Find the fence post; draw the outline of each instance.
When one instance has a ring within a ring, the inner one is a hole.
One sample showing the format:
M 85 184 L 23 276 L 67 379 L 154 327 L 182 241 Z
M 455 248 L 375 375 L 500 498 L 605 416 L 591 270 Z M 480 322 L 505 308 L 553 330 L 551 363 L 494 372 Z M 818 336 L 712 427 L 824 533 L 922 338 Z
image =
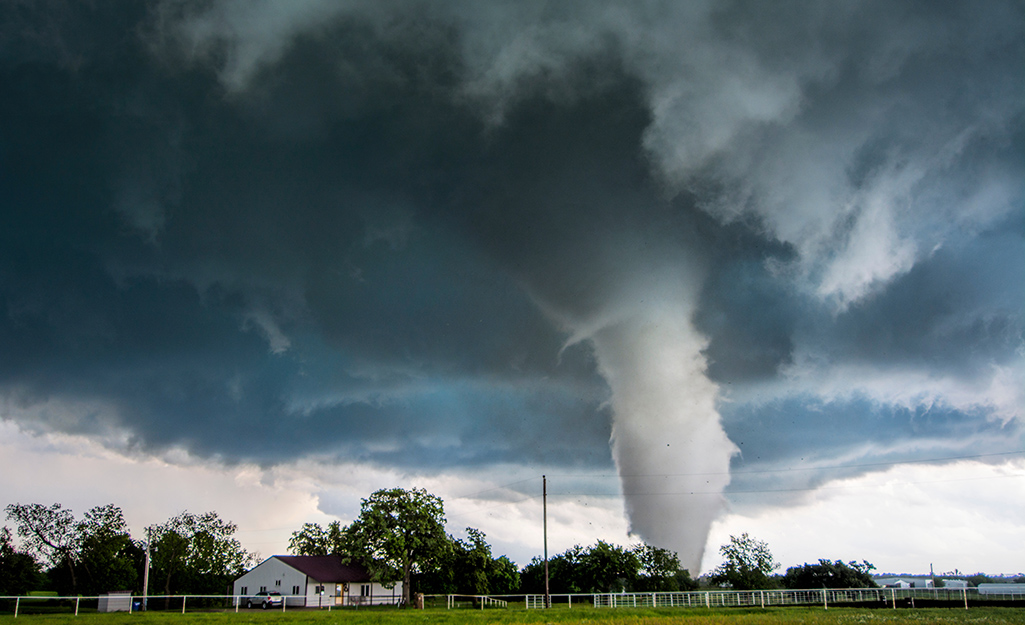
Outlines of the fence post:
M 185 614 L 186 604 L 187 595 L 183 595 L 182 600 L 183 598 L 182 612 L 183 616 Z
M 79 613 L 80 597 L 76 597 L 75 617 L 76 616 L 77 617 Z
M 827 590 L 823 587 L 822 594 L 823 592 L 823 597 L 824 609 L 828 609 Z
M 967 590 L 966 588 L 962 588 L 964 601 L 964 605 L 966 610 L 968 609 L 967 598 Z
M 20 597 L 16 597 L 16 602 L 14 614 L 14 618 L 18 617 L 19 608 L 20 604 Z

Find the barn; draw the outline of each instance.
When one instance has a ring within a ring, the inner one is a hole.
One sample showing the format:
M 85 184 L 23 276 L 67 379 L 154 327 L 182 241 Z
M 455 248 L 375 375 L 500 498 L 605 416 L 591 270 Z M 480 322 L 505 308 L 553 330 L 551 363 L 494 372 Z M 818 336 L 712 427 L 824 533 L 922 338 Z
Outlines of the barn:
M 271 556 L 234 581 L 233 590 L 236 604 L 246 606 L 249 598 L 261 592 L 276 592 L 285 597 L 286 607 L 315 607 L 399 604 L 402 593 L 402 582 L 387 586 L 379 582 L 374 582 L 365 568 L 356 564 L 346 564 L 340 556 Z

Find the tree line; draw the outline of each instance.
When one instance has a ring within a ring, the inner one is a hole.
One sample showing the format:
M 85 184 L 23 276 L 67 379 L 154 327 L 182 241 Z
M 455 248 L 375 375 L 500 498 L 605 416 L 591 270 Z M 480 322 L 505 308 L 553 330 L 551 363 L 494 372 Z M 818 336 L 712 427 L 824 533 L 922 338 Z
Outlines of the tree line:
M 18 503 L 5 506 L 7 519 L 14 522 L 22 550 L 15 549 L 12 530 L 5 526 L 0 531 L 0 596 L 22 595 L 31 590 L 52 590 L 63 596 L 93 596 L 115 590 L 142 591 L 148 542 L 131 538 L 122 510 L 113 504 L 93 507 L 80 518 L 59 503 L 51 505 Z M 238 526 L 220 518 L 216 512 L 194 514 L 186 511 L 147 529 L 150 558 L 149 594 L 224 594 L 234 580 L 255 562 L 256 554 L 246 551 L 234 536 Z
M 112 504 L 94 507 L 79 518 L 59 504 L 11 504 L 5 508 L 8 520 L 14 522 L 22 550 L 15 548 L 13 532 L 6 526 L 0 529 L 0 596 L 21 595 L 32 590 L 54 590 L 60 594 L 93 596 L 114 590 L 142 591 L 147 544 L 150 552 L 149 594 L 230 594 L 232 582 L 257 562 L 256 554 L 245 550 L 235 535 L 238 526 L 212 512 L 197 514 L 185 512 L 147 529 L 146 541 L 131 538 L 122 510 Z M 307 523 L 291 534 L 288 549 L 292 555 L 336 555 L 365 567 L 376 582 L 403 582 L 403 599 L 408 603 L 412 593 L 495 595 L 545 592 L 545 560 L 538 555 L 520 570 L 507 556 L 495 556 L 482 531 L 468 526 L 465 539 L 447 535 L 443 500 L 423 489 L 380 489 L 361 501 L 360 515 L 349 525 Z M 628 548 L 598 540 L 588 548 L 577 545 L 548 559 L 548 589 L 553 593 L 658 592 L 694 590 L 700 585 L 680 564 L 676 552 L 643 543 Z M 724 561 L 701 581 L 709 586 L 742 590 L 774 588 L 874 588 L 871 563 L 821 559 L 817 563 L 788 568 L 784 575 L 774 573 L 779 567 L 766 544 L 745 533 L 719 548 Z
M 185 512 L 147 529 L 145 540 L 131 537 L 122 509 L 112 504 L 94 507 L 80 517 L 61 505 L 18 504 L 7 505 L 4 511 L 17 529 L 0 528 L 0 596 L 22 595 L 31 590 L 52 590 L 61 595 L 93 596 L 115 590 L 142 591 L 147 543 L 150 551 L 149 594 L 230 594 L 232 581 L 258 562 L 256 554 L 246 551 L 235 536 L 237 526 L 212 512 L 197 514 Z M 366 567 L 374 580 L 388 583 L 402 581 L 404 598 L 408 603 L 411 593 L 491 595 L 544 592 L 544 561 L 537 556 L 521 570 L 505 555 L 496 556 L 482 531 L 468 526 L 465 539 L 446 534 L 443 500 L 422 489 L 394 489 L 379 490 L 362 500 L 360 514 L 350 525 L 306 523 L 289 537 L 289 552 L 294 555 L 337 555 Z M 600 541 L 589 547 L 576 546 L 549 559 L 551 592 L 583 592 L 685 590 L 696 586 L 673 552 L 644 544 L 627 548 Z M 20 539 L 20 549 L 15 547 L 14 534 Z
M 869 588 L 878 587 L 871 574 L 875 567 L 865 560 L 844 562 L 840 560 L 819 559 L 817 563 L 790 567 L 781 575 L 772 573 L 780 567 L 773 557 L 767 544 L 744 533 L 739 536 L 731 536 L 729 542 L 719 549 L 724 561 L 708 575 L 708 583 L 715 586 L 740 590 L 770 589 Z M 980 574 L 959 577 L 973 587 L 989 582 L 1006 582 L 1025 583 L 1025 576 L 995 578 Z M 938 577 L 933 577 L 934 587 L 943 587 L 945 581 Z

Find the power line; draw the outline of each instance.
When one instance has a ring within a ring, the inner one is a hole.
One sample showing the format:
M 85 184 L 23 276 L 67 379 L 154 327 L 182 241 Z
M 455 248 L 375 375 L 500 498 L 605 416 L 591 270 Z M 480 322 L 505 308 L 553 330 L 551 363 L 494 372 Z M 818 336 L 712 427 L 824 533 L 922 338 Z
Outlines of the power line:
M 850 490 L 850 487 L 842 486 L 819 486 L 810 487 L 775 489 L 761 489 L 718 491 L 659 492 L 600 493 L 558 493 L 553 496 L 561 497 L 620 497 L 670 496 L 693 495 L 727 495 L 802 492 L 832 490 Z M 1025 478 L 1025 473 L 1016 474 L 962 478 L 953 478 L 941 480 L 931 480 L 908 482 L 902 484 L 911 485 L 929 484 L 1009 478 Z
M 882 467 L 909 464 L 918 464 L 946 462 L 1025 454 L 1025 450 L 961 456 L 939 457 L 920 459 L 899 460 L 884 462 L 831 465 L 820 465 L 805 467 L 777 469 L 763 469 L 735 470 L 719 472 L 699 472 L 648 474 L 559 474 L 554 477 L 590 477 L 594 478 L 655 477 L 713 476 L 795 472 L 804 471 L 816 471 L 840 469 Z
M 706 473 L 640 474 L 611 475 L 607 474 L 562 474 L 555 477 L 575 477 L 579 478 L 610 477 L 691 477 L 725 475 L 740 475 L 861 468 L 886 467 L 908 464 L 919 464 L 957 461 L 1025 454 L 1025 450 L 958 456 L 885 462 L 832 465 L 822 465 L 814 467 Z M 819 486 L 781 489 L 759 489 L 720 491 L 659 492 L 601 493 L 567 492 L 550 494 L 559 498 L 576 497 L 621 497 L 722 495 L 731 496 L 735 495 L 840 490 L 850 489 L 843 486 Z M 498 502 L 493 505 L 464 512 L 453 516 L 456 518 L 510 505 L 514 505 L 538 498 L 537 494 L 512 501 Z M 1008 475 L 909 482 L 904 482 L 910 485 L 1005 478 L 1025 477 L 1025 473 Z M 499 490 L 527 482 L 535 481 L 541 476 L 537 476 L 484 490 L 477 494 Z M 467 495 L 459 498 L 471 499 L 474 495 Z

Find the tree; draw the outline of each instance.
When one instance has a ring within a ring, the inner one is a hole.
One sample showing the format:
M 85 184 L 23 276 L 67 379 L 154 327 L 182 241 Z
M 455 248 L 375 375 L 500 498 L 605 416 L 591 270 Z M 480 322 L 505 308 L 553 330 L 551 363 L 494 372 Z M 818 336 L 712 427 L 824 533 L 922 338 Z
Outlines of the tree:
M 12 543 L 12 531 L 5 526 L 0 531 L 0 596 L 13 596 L 24 595 L 29 591 L 38 589 L 42 582 L 43 577 L 39 565 L 31 555 L 17 551 Z
M 295 555 L 326 555 L 345 554 L 344 530 L 342 529 L 339 521 L 330 522 L 326 529 L 315 523 L 305 523 L 301 529 L 292 533 L 289 542 L 289 552 Z
M 631 589 L 640 569 L 640 562 L 635 553 L 620 546 L 599 540 L 596 544 L 585 551 L 580 552 L 577 565 L 577 581 L 583 592 L 616 592 Z
M 556 594 L 585 592 L 580 575 L 580 561 L 585 549 L 579 545 L 575 545 L 566 551 L 549 558 L 548 565 L 549 588 L 551 592 Z M 521 572 L 521 591 L 529 593 L 545 593 L 545 561 L 540 556 L 536 556 L 531 561 Z
M 410 605 L 412 575 L 435 569 L 437 561 L 444 558 L 451 547 L 449 539 L 444 530 L 445 519 L 442 499 L 422 489 L 405 490 L 397 488 L 378 490 L 362 501 L 360 514 L 345 533 L 348 553 L 360 560 L 370 571 L 373 578 L 382 581 L 403 581 L 402 598 L 405 605 Z
M 486 542 L 484 533 L 474 528 L 466 528 L 468 540 L 455 540 L 452 551 L 453 555 L 453 571 L 455 578 L 457 591 L 462 591 L 468 594 L 483 595 L 490 593 L 489 574 L 489 569 L 493 561 L 490 545 Z
M 870 573 L 875 567 L 866 561 L 859 563 L 852 561 L 846 564 L 839 560 L 831 562 L 827 559 L 820 559 L 818 564 L 805 564 L 801 566 L 788 568 L 782 579 L 783 587 L 790 589 L 840 588 L 873 588 L 878 587 Z
M 18 536 L 23 539 L 23 544 L 30 554 L 36 555 L 51 568 L 64 567 L 70 579 L 71 593 L 77 594 L 78 588 L 76 570 L 81 542 L 81 536 L 73 514 L 70 509 L 64 509 L 58 502 L 50 506 L 35 503 L 31 504 L 11 504 L 6 507 L 7 518 L 16 522 Z
M 516 593 L 519 589 L 521 584 L 519 571 L 516 566 L 507 556 L 503 555 L 493 560 L 490 575 L 490 586 L 492 594 L 496 594 L 500 595 Z
M 720 553 L 726 560 L 717 567 L 708 578 L 714 584 L 741 590 L 772 588 L 774 585 L 770 575 L 772 571 L 779 567 L 765 542 L 750 537 L 746 532 L 739 537 L 731 536 L 729 543 L 721 546 Z
M 112 504 L 91 508 L 76 525 L 79 547 L 76 566 L 79 592 L 90 596 L 114 590 L 133 590 L 139 587 L 139 573 L 143 563 L 143 548 L 132 540 L 121 509 Z M 51 572 L 51 579 L 60 587 L 67 585 L 60 581 L 64 568 Z
M 689 571 L 681 567 L 677 554 L 671 550 L 660 548 L 645 544 L 641 544 L 633 549 L 640 564 L 640 572 L 633 590 L 644 592 L 669 592 L 693 590 L 698 587 L 698 583 L 691 578 Z
M 455 592 L 478 595 L 495 594 L 507 594 L 515 591 L 519 585 L 519 574 L 514 564 L 506 557 L 494 558 L 490 546 L 486 541 L 486 534 L 474 528 L 466 527 L 468 540 L 453 540 L 451 566 Z
M 305 523 L 300 530 L 293 532 L 289 540 L 288 548 L 290 553 L 294 555 L 309 556 L 320 556 L 328 554 L 328 550 L 326 532 L 319 524 L 313 523 Z
M 164 594 L 221 594 L 255 559 L 255 555 L 246 551 L 234 536 L 237 526 L 233 523 L 220 519 L 215 511 L 197 515 L 186 511 L 150 529 L 152 578 L 163 583 Z
M 585 548 L 576 545 L 565 552 L 550 558 L 548 563 L 550 588 L 554 593 L 609 592 L 623 590 L 644 592 L 689 590 L 697 587 L 697 583 L 690 578 L 689 572 L 681 568 L 675 552 L 642 544 L 629 550 L 600 540 L 596 545 Z M 538 593 L 544 592 L 544 559 L 536 557 L 520 572 L 521 592 Z

